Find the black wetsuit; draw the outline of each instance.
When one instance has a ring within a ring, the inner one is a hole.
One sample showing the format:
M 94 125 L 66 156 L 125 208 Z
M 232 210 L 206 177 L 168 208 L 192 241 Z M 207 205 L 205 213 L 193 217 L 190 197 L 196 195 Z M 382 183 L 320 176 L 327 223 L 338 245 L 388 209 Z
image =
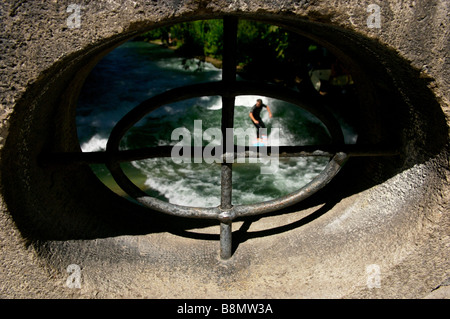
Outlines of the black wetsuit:
M 251 112 L 255 120 L 259 122 L 258 124 L 257 124 L 252 121 L 256 128 L 257 139 L 258 138 L 260 137 L 260 133 L 259 130 L 260 128 L 264 128 L 266 127 L 264 123 L 261 118 L 260 114 L 262 110 L 262 109 L 267 107 L 267 105 L 263 104 L 259 107 L 256 106 L 256 104 L 252 107 Z

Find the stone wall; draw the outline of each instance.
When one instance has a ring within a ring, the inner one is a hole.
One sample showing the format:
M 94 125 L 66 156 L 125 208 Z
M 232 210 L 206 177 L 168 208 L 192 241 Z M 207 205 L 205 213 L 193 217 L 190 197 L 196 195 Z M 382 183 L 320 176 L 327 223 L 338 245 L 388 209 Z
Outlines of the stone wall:
M 0 118 L 1 176 L 0 207 L 0 296 L 7 298 L 114 298 L 118 297 L 181 298 L 225 297 L 288 298 L 423 298 L 450 277 L 448 256 L 449 232 L 448 180 L 449 172 L 448 138 L 450 91 L 448 1 L 373 1 L 315 0 L 151 1 L 21 1 L 5 0 L 0 5 L 2 28 L 0 39 Z M 106 53 L 130 38 L 154 27 L 186 20 L 220 17 L 228 14 L 269 22 L 287 27 L 320 43 L 352 66 L 361 99 L 362 140 L 371 143 L 395 143 L 402 154 L 396 158 L 356 160 L 323 194 L 288 214 L 277 214 L 254 220 L 243 220 L 236 227 L 238 246 L 231 261 L 220 261 L 217 256 L 218 227 L 208 222 L 188 221 L 144 212 L 126 200 L 115 196 L 99 182 L 85 166 L 45 166 L 41 156 L 50 152 L 78 151 L 74 117 L 77 95 L 89 71 Z M 67 266 L 77 264 L 81 270 L 81 288 L 69 288 Z M 374 288 L 367 284 L 367 267 L 372 265 L 381 273 L 381 284 Z M 370 4 L 379 4 L 381 21 L 368 20 L 375 11 L 368 10 Z M 79 26 L 75 18 L 74 4 L 81 5 Z

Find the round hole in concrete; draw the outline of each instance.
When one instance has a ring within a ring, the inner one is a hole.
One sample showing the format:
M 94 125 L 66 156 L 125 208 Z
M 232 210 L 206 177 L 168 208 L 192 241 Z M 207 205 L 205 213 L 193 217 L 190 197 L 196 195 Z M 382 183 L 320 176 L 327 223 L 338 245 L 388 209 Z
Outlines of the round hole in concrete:
M 428 88 L 428 81 L 395 52 L 377 41 L 332 25 L 267 14 L 248 17 L 279 25 L 310 38 L 327 48 L 351 66 L 360 98 L 361 142 L 399 146 L 401 156 L 393 158 L 358 159 L 349 164 L 339 179 L 305 208 L 312 208 L 319 204 L 326 205 L 300 232 L 305 236 L 299 239 L 298 227 L 285 248 L 276 239 L 267 245 L 267 261 L 282 251 L 298 256 L 310 251 L 311 264 L 317 256 L 329 256 L 330 261 L 344 249 L 350 249 L 345 241 L 373 253 L 378 249 L 389 252 L 390 236 L 396 236 L 397 247 L 420 230 L 417 225 L 426 213 L 432 215 L 437 199 L 433 196 L 440 193 L 445 184 L 442 178 L 442 169 L 447 161 L 448 129 L 444 115 L 436 98 Z M 124 32 L 81 49 L 53 65 L 27 91 L 17 103 L 11 118 L 9 133 L 2 155 L 2 182 L 8 209 L 24 237 L 35 243 L 45 241 L 50 247 L 53 240 L 94 239 L 134 234 L 139 235 L 169 232 L 181 234 L 187 229 L 199 227 L 183 220 L 176 222 L 156 213 L 149 216 L 134 205 L 113 194 L 103 186 L 86 166 L 47 167 L 40 161 L 42 153 L 79 151 L 74 118 L 77 96 L 83 82 L 92 67 L 107 51 L 148 28 L 143 24 L 129 33 Z M 361 242 L 377 239 L 377 248 L 364 246 Z M 256 259 L 262 258 L 256 251 L 245 247 Z M 151 256 L 151 239 L 146 248 Z

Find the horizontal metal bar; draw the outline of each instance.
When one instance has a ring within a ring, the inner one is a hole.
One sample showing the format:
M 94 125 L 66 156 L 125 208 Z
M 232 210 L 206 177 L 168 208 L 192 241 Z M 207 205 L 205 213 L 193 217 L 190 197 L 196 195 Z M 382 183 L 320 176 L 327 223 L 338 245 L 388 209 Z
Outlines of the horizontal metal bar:
M 260 83 L 225 81 L 215 82 L 196 84 L 170 90 L 145 100 L 121 118 L 111 132 L 107 145 L 107 150 L 113 152 L 117 152 L 121 140 L 128 130 L 132 127 L 144 117 L 153 111 L 166 104 L 172 103 L 196 97 L 209 96 L 225 96 L 230 98 L 241 95 L 247 95 L 251 94 L 264 96 L 282 100 L 296 105 L 312 114 L 325 125 L 331 137 L 333 145 L 344 144 L 344 137 L 339 123 L 329 111 L 324 107 L 320 105 L 311 105 L 303 101 L 303 96 L 299 93 L 276 85 Z
M 347 154 L 351 157 L 364 157 L 395 156 L 401 154 L 396 148 L 370 145 L 346 144 L 348 145 L 319 145 L 297 146 L 279 146 L 275 147 L 267 146 L 262 147 L 250 146 L 234 146 L 233 155 L 234 159 L 241 158 L 255 158 L 261 156 L 261 154 L 270 156 L 275 153 L 279 158 L 292 157 L 307 157 L 311 156 L 324 157 L 331 157 L 339 152 L 343 152 Z M 174 146 L 159 146 L 129 150 L 124 150 L 113 153 L 109 152 L 64 152 L 48 153 L 40 157 L 40 161 L 43 166 L 65 165 L 76 164 L 103 164 L 111 159 L 118 162 L 126 162 L 149 159 L 150 158 L 164 158 L 171 157 L 173 152 Z M 185 146 L 185 151 L 190 155 L 178 155 L 183 157 L 215 159 L 219 160 L 229 155 L 232 152 L 223 152 L 223 148 L 217 147 L 221 153 L 212 155 L 205 151 L 205 147 L 191 147 Z
M 314 156 L 318 156 L 331 157 L 340 152 L 347 154 L 350 157 L 364 157 L 395 156 L 400 154 L 398 148 L 394 147 L 379 145 L 350 144 L 349 144 L 342 145 L 319 145 L 297 146 L 279 146 L 279 157 L 291 157 Z

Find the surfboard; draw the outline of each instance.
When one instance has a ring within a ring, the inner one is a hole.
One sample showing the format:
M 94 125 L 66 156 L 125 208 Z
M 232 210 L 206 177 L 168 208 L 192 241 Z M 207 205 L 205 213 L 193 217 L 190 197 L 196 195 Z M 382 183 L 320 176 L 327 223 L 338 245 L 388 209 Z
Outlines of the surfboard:
M 260 140 L 255 140 L 253 144 L 251 145 L 256 146 L 267 146 L 267 137 L 266 135 L 262 135 L 262 138 L 258 139 Z

